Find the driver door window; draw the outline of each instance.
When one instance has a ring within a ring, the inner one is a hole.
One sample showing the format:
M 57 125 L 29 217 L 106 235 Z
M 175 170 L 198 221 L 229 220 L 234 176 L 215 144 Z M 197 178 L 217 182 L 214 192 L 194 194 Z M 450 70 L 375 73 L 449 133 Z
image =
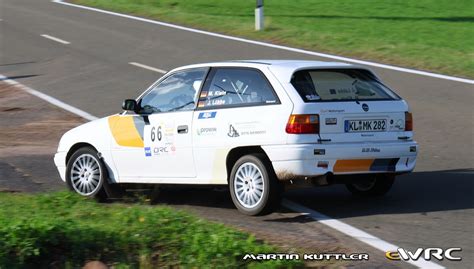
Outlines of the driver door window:
M 146 94 L 140 101 L 141 111 L 144 114 L 150 114 L 160 112 L 185 111 L 194 109 L 195 106 L 196 96 L 207 72 L 207 68 L 198 68 L 195 69 L 178 72 L 167 77 Z

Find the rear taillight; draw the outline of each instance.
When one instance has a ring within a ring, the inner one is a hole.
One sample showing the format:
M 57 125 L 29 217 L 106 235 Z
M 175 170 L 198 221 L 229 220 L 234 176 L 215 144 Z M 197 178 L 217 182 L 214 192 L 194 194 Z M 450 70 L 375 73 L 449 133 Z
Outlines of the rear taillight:
M 319 133 L 319 116 L 316 114 L 304 114 L 302 115 L 291 115 L 286 126 L 286 132 L 290 134 L 315 134 Z
M 405 112 L 405 131 L 413 131 L 413 121 L 412 114 L 409 112 Z

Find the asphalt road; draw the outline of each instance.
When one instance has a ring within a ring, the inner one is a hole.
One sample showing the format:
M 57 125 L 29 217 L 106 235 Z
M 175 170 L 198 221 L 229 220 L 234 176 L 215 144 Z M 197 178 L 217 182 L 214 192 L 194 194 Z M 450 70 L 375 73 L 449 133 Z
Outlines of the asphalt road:
M 224 39 L 56 4 L 46 0 L 0 0 L 0 73 L 99 117 L 120 111 L 120 104 L 123 99 L 136 96 L 162 74 L 129 64 L 134 62 L 165 70 L 187 64 L 210 61 L 263 58 L 282 59 L 331 60 L 313 56 Z M 415 137 L 421 146 L 418 164 L 415 173 L 401 177 L 387 197 L 376 200 L 362 200 L 353 198 L 340 186 L 300 191 L 294 191 L 287 193 L 290 199 L 370 233 L 384 240 L 412 250 L 421 247 L 462 247 L 463 263 L 440 262 L 450 268 L 466 268 L 474 263 L 473 213 L 474 171 L 474 115 L 473 110 L 474 86 L 470 84 L 378 68 L 373 68 L 389 86 L 394 89 L 410 103 L 414 116 Z M 66 44 L 42 36 L 47 35 L 70 43 Z

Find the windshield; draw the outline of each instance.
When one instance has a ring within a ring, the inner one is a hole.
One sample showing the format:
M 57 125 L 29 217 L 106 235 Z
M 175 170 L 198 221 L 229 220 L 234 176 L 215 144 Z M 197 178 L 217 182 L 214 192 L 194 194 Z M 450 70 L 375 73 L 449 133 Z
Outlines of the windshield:
M 327 70 L 303 70 L 295 72 L 292 77 L 291 83 L 305 102 L 331 101 L 366 100 L 397 100 L 400 98 L 381 83 L 368 71 L 359 69 L 329 69 Z

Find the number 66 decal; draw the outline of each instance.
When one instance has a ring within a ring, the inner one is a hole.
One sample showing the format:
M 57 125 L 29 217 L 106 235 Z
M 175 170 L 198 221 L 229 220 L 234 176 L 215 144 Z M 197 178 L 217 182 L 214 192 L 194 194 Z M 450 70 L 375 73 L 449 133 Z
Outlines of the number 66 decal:
M 154 142 L 156 138 L 159 141 L 161 141 L 162 137 L 161 126 L 156 127 L 152 127 L 151 132 L 151 141 Z

